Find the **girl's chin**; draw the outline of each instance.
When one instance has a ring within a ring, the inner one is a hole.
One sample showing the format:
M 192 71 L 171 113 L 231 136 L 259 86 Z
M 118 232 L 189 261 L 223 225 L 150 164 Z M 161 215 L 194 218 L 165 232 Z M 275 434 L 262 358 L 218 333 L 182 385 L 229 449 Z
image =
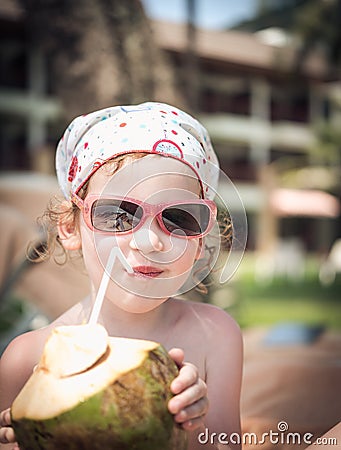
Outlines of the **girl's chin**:
M 139 300 L 139 304 L 131 304 L 133 303 L 127 304 L 120 304 L 118 305 L 115 301 L 115 306 L 123 311 L 127 313 L 134 314 L 145 314 L 150 312 L 159 307 L 163 302 L 153 300 L 149 299 L 143 299 L 143 298 Z M 149 303 L 148 305 L 145 303 Z
M 115 282 L 109 283 L 106 296 L 112 299 L 126 299 L 130 302 L 133 298 L 138 302 L 151 302 L 152 308 L 156 304 L 161 303 L 167 299 L 175 295 L 178 289 L 180 289 L 187 278 L 187 273 L 185 277 L 181 276 L 170 278 L 160 276 L 156 277 L 152 277 L 140 275 L 123 274 L 121 277 L 116 275 Z
M 166 301 L 169 297 L 163 298 L 153 298 L 145 296 L 140 296 L 125 290 L 121 289 L 119 293 L 117 289 L 113 290 L 108 289 L 106 297 L 113 305 L 122 310 L 126 312 L 133 313 L 146 313 L 156 308 Z

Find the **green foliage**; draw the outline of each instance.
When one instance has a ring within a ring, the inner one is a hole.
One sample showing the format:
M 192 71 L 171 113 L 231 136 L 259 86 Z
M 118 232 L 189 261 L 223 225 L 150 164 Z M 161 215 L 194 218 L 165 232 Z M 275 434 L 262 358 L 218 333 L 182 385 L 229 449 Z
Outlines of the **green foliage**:
M 334 328 L 341 329 L 341 273 L 337 276 L 335 282 L 329 286 L 322 286 L 319 281 L 318 274 L 318 266 L 316 261 L 312 259 L 308 260 L 304 280 L 294 282 L 279 276 L 266 285 L 256 282 L 253 271 L 254 265 L 251 257 L 245 257 L 233 282 L 222 287 L 227 297 L 231 297 L 231 289 L 233 289 L 235 301 L 226 309 L 237 321 L 241 327 L 262 326 L 268 326 L 281 322 L 292 321 L 311 325 L 316 324 Z
M 280 322 L 290 321 L 299 322 L 307 324 L 320 324 L 335 328 L 341 328 L 341 304 L 340 300 L 341 286 L 341 280 L 337 279 L 334 285 L 327 287 L 322 287 L 317 280 L 305 281 L 301 283 L 289 283 L 284 280 L 278 280 L 272 283 L 268 286 L 260 286 L 253 282 L 246 282 L 240 283 L 238 287 L 240 298 L 240 304 L 235 314 L 238 321 L 242 327 L 253 326 L 271 325 Z
M 339 65 L 341 56 L 341 31 L 340 22 L 341 2 L 337 0 L 322 1 L 318 0 L 312 0 L 303 4 L 302 7 L 298 8 L 295 17 L 295 30 L 301 37 L 304 42 L 304 45 L 308 51 L 318 44 L 324 48 L 330 65 Z
M 13 325 L 18 321 L 22 319 L 25 313 L 25 307 L 23 302 L 18 299 L 14 298 L 10 300 L 12 301 L 5 302 L 1 305 L 0 312 L 1 312 L 0 317 L 0 337 L 1 339 L 1 334 L 7 332 L 12 329 Z
M 341 164 L 341 129 L 329 123 L 322 123 L 324 124 L 317 125 L 315 130 L 317 142 L 312 148 L 312 152 L 316 160 L 320 162 L 328 165 L 332 165 Z

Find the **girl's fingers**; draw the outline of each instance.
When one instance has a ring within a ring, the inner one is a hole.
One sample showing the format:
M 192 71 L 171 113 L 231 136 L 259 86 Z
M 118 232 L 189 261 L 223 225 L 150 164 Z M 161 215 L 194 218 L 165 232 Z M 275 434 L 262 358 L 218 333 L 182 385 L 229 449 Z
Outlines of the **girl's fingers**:
M 173 414 L 176 414 L 192 405 L 202 399 L 206 398 L 207 390 L 206 384 L 203 380 L 199 379 L 196 383 L 191 386 L 183 391 L 179 394 L 175 396 L 169 401 L 168 406 L 169 411 Z
M 0 443 L 6 444 L 11 443 L 15 443 L 15 437 L 13 429 L 10 427 L 1 427 L 0 430 Z
M 175 421 L 180 424 L 185 424 L 191 421 L 197 421 L 197 419 L 201 419 L 207 414 L 209 404 L 208 400 L 205 396 L 193 404 L 182 410 L 174 416 Z
M 193 385 L 198 381 L 199 377 L 198 371 L 196 367 L 189 363 L 185 363 L 179 372 L 179 375 L 175 378 L 171 384 L 170 389 L 173 394 L 179 394 L 187 388 Z
M 11 421 L 10 408 L 7 409 L 0 412 L 0 443 L 6 444 L 9 443 L 15 443 L 15 436 L 13 428 L 9 425 L 11 425 Z M 13 448 L 13 450 L 20 448 L 16 444 Z
M 184 355 L 183 350 L 174 348 L 169 353 L 173 360 L 181 367 L 178 375 L 171 384 L 170 388 L 174 396 L 168 403 L 168 409 L 175 417 L 175 421 L 182 425 L 183 429 L 193 430 L 199 427 L 202 420 L 208 409 L 207 388 L 206 384 L 199 376 L 198 370 L 193 364 L 187 363 L 183 363 Z
M 183 364 L 184 360 L 184 351 L 181 349 L 177 348 L 172 348 L 169 352 L 168 351 L 169 355 L 174 361 L 178 367 L 179 368 L 181 368 Z
M 10 408 L 7 409 L 0 412 L 0 425 L 1 427 L 5 427 L 11 425 L 11 421 Z
M 192 419 L 181 424 L 181 428 L 182 428 L 187 431 L 193 431 L 198 429 L 203 426 L 204 422 L 203 421 L 203 417 L 198 417 L 200 418 Z

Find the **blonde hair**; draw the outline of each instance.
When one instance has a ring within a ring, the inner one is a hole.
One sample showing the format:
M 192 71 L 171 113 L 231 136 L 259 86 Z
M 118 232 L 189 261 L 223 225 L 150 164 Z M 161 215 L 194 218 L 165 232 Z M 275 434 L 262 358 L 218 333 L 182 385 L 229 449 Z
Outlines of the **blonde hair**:
M 38 223 L 45 235 L 45 243 L 32 244 L 28 253 L 35 255 L 31 260 L 35 262 L 39 262 L 50 259 L 53 256 L 56 263 L 62 265 L 66 263 L 69 258 L 71 253 L 66 250 L 58 233 L 58 224 L 62 222 L 67 223 L 76 227 L 78 226 L 80 211 L 78 207 L 70 201 L 55 195 L 50 201 L 44 214 L 38 219 Z M 112 175 L 126 164 L 139 159 L 150 153 L 136 152 L 118 156 L 105 162 L 98 170 L 106 170 L 108 175 Z M 91 177 L 81 188 L 77 195 L 84 200 L 87 194 Z M 72 251 L 72 255 L 81 256 L 81 251 L 77 252 Z

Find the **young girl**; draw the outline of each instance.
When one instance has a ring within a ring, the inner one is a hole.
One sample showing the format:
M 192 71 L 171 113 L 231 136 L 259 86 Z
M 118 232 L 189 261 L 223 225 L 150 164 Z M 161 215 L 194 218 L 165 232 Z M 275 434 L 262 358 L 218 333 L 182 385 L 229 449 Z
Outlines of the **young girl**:
M 66 251 L 81 250 L 90 281 L 91 295 L 65 313 L 48 327 L 19 336 L 8 346 L 0 362 L 0 442 L 9 444 L 12 449 L 16 438 L 10 425 L 9 408 L 39 360 L 45 342 L 54 326 L 85 323 L 89 319 L 111 249 L 116 246 L 118 253 L 98 320 L 106 329 L 109 335 L 153 340 L 163 344 L 180 368 L 179 374 L 170 387 L 174 395 L 167 406 L 175 419 L 189 434 L 189 449 L 216 448 L 230 448 L 226 444 L 228 435 L 240 433 L 239 406 L 242 365 L 242 342 L 240 330 L 230 316 L 218 308 L 205 303 L 191 302 L 176 297 L 199 283 L 196 267 L 205 261 L 208 235 L 216 230 L 216 207 L 212 200 L 216 190 L 219 171 L 218 162 L 205 129 L 193 118 L 180 110 L 165 104 L 146 103 L 141 105 L 109 108 L 77 118 L 70 124 L 57 148 L 56 165 L 58 180 L 65 199 L 50 212 L 50 218 L 57 223 L 57 239 Z M 53 248 L 51 229 L 49 247 Z

